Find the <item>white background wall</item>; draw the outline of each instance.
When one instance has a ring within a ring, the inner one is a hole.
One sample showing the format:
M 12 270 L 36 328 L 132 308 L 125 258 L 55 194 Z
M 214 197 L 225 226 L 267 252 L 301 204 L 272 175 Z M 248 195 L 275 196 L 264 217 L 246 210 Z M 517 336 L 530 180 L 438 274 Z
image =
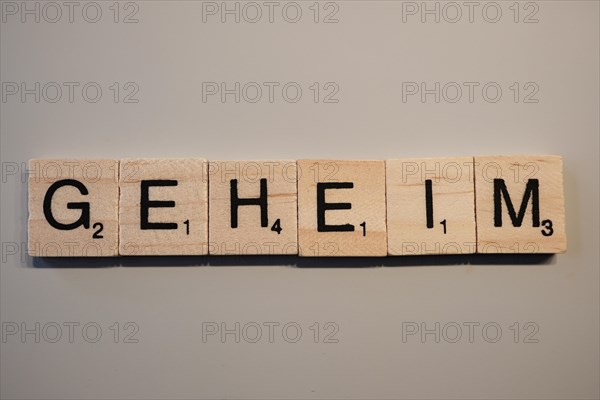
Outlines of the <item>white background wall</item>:
M 202 1 L 151 1 L 119 3 L 116 24 L 113 1 L 96 2 L 103 15 L 94 24 L 96 5 L 75 1 L 72 24 L 67 7 L 61 1 L 62 17 L 52 24 L 57 10 L 40 3 L 40 23 L 29 14 L 24 24 L 5 1 L 0 34 L 1 81 L 28 84 L 56 82 L 64 88 L 61 99 L 52 104 L 55 92 L 41 93 L 41 99 L 7 95 L 1 104 L 2 209 L 1 321 L 31 329 L 39 322 L 43 337 L 11 335 L 1 343 L 1 396 L 7 398 L 599 398 L 599 189 L 599 2 L 593 1 L 477 2 L 470 20 L 469 8 L 459 1 L 462 17 L 454 24 L 456 6 L 428 1 L 427 8 L 440 7 L 440 22 L 407 13 L 416 4 L 398 1 L 340 1 L 319 4 L 319 23 L 315 23 L 313 1 L 275 2 L 272 24 L 262 1 L 262 20 L 251 24 L 255 9 L 242 7 L 240 23 L 207 14 L 204 23 Z M 26 186 L 21 176 L 28 158 L 204 157 L 209 159 L 388 158 L 486 154 L 563 154 L 569 253 L 552 257 L 432 257 L 354 260 L 303 260 L 296 258 L 156 258 L 93 260 L 34 260 L 26 256 Z M 202 82 L 279 82 L 272 104 L 265 92 L 258 103 L 211 96 L 203 103 Z M 433 95 L 403 98 L 403 82 L 458 83 L 466 90 L 455 104 L 449 91 L 436 104 Z M 248 328 L 236 344 L 234 335 L 202 337 L 210 322 Z M 402 335 L 407 322 L 424 323 L 430 330 L 440 323 L 441 338 Z M 296 104 L 285 101 L 279 89 L 289 81 L 301 85 L 303 96 Z M 303 331 L 297 343 L 288 343 L 281 330 L 286 323 L 296 323 Z M 495 103 L 482 95 L 481 88 L 490 81 L 501 87 L 503 96 Z M 83 97 L 81 88 L 92 81 L 103 89 L 95 104 Z M 481 329 L 488 322 L 503 329 L 497 343 L 489 343 Z M 326 82 L 338 88 L 337 103 L 324 103 Z M 462 327 L 462 338 L 450 344 L 454 323 Z M 264 334 L 257 343 L 249 343 L 256 323 Z M 463 82 L 479 84 L 471 102 Z M 50 344 L 56 324 L 62 327 L 62 339 Z M 310 86 L 316 81 L 322 87 L 316 104 Z M 65 81 L 78 83 L 71 103 Z M 96 325 L 103 329 L 97 343 L 90 343 Z M 334 11 L 338 23 L 323 23 L 322 19 Z M 137 103 L 122 102 L 135 88 Z M 297 24 L 286 21 L 295 17 L 295 7 L 303 11 Z M 275 323 L 273 343 L 269 343 L 269 322 Z M 69 322 L 76 323 L 72 344 L 69 340 Z M 126 343 L 125 334 L 134 332 L 137 343 Z M 468 322 L 477 323 L 470 343 Z M 136 23 L 122 23 L 131 12 Z M 515 101 L 515 81 L 521 90 Z M 315 344 L 316 322 L 320 334 Z

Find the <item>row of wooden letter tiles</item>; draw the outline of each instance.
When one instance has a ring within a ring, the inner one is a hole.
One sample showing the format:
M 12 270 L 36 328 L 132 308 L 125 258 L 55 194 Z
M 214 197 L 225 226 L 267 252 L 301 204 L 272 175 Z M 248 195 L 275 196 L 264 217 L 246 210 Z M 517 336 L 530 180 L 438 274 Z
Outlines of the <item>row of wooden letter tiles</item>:
M 560 253 L 566 251 L 562 158 L 558 156 L 471 156 L 465 157 L 396 159 L 390 160 L 323 160 L 209 161 L 202 159 L 31 159 L 28 186 L 28 251 L 31 256 L 66 257 L 158 255 L 230 255 L 379 256 L 488 253 Z

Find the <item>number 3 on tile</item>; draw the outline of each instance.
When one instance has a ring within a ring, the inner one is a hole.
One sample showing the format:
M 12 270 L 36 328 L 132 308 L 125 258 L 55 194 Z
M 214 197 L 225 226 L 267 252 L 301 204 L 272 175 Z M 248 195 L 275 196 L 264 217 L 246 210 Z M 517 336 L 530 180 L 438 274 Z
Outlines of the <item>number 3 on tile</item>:
M 552 236 L 554 232 L 552 220 L 549 219 L 543 220 L 541 224 L 545 228 L 541 230 L 542 235 L 547 237 L 548 236 Z

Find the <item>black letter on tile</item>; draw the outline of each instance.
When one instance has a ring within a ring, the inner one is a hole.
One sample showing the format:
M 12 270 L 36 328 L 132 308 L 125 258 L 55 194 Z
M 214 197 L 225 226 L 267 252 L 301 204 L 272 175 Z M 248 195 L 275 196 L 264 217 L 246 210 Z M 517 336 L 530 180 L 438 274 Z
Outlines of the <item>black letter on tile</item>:
M 532 227 L 540 227 L 539 202 L 539 183 L 538 179 L 528 179 L 518 215 L 516 213 L 512 202 L 504 181 L 503 179 L 494 179 L 494 227 L 502 227 L 502 196 L 505 199 L 509 216 L 510 216 L 513 227 L 520 227 L 522 224 L 530 197 L 532 201 Z
M 338 225 L 327 225 L 325 221 L 325 212 L 328 210 L 338 210 L 351 209 L 351 203 L 325 203 L 325 190 L 330 189 L 353 189 L 353 182 L 341 182 L 339 183 L 317 183 L 317 224 L 318 232 L 337 232 L 354 231 L 354 225 L 350 224 Z
M 230 191 L 231 213 L 231 228 L 238 228 L 238 206 L 255 205 L 260 206 L 261 216 L 261 227 L 268 227 L 268 204 L 267 179 L 261 177 L 260 182 L 260 197 L 256 198 L 238 198 L 237 178 L 230 181 Z
M 87 202 L 83 202 L 67 203 L 67 209 L 81 209 L 81 217 L 76 221 L 69 224 L 64 224 L 57 221 L 54 217 L 52 211 L 52 199 L 55 192 L 60 188 L 64 186 L 72 186 L 78 189 L 82 195 L 88 195 L 88 190 L 81 182 L 71 179 L 65 179 L 53 183 L 48 189 L 44 198 L 43 209 L 45 217 L 51 226 L 60 230 L 71 230 L 83 225 L 85 229 L 88 229 L 90 224 L 90 204 Z
M 142 230 L 159 229 L 168 230 L 173 229 L 177 229 L 178 225 L 177 223 L 161 223 L 149 222 L 149 208 L 154 207 L 162 207 L 171 208 L 176 206 L 175 201 L 165 201 L 149 200 L 149 188 L 152 186 L 177 186 L 179 181 L 173 180 L 141 180 L 140 221 Z

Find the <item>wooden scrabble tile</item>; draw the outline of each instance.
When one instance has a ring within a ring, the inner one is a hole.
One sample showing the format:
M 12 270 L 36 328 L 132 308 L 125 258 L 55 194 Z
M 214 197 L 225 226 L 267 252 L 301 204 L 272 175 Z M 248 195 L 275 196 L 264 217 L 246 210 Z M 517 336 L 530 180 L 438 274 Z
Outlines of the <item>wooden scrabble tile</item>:
M 386 187 L 387 209 L 388 255 L 456 254 L 474 253 L 476 249 L 475 203 L 473 157 L 458 157 L 454 158 L 418 158 L 386 160 Z
M 561 253 L 566 251 L 565 215 L 564 206 L 562 157 L 557 156 L 491 156 L 487 157 L 475 157 L 476 207 L 478 253 Z
M 51 159 L 45 160 L 35 159 L 29 161 L 28 200 L 29 215 L 28 224 L 28 251 L 30 256 L 53 257 L 71 257 L 114 256 L 118 255 L 118 160 L 82 160 Z
M 208 202 L 207 161 L 202 159 L 133 159 L 121 161 L 120 176 L 120 192 L 119 215 L 120 234 L 119 253 L 123 255 L 206 255 L 208 251 Z
M 286 254 L 298 254 L 297 245 L 297 181 L 295 161 L 274 160 L 272 161 L 210 161 L 209 169 L 209 253 L 216 255 L 238 255 L 259 254 L 263 255 Z
M 299 250 L 300 256 L 383 256 L 387 255 L 385 184 L 385 161 L 299 160 L 298 165 L 298 182 Z

